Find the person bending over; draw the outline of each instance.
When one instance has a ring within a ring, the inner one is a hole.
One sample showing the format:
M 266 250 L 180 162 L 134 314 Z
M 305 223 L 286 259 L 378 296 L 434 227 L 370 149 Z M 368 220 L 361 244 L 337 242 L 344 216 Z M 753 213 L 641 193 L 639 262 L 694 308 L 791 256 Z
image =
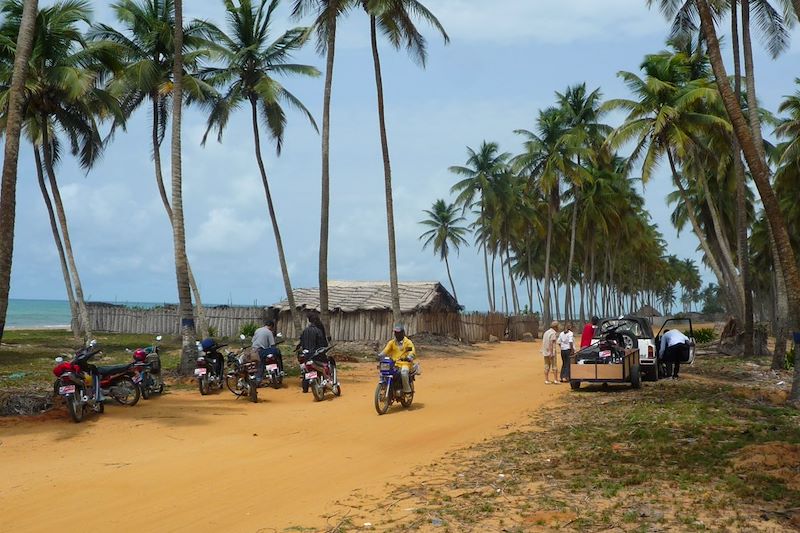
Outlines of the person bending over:
M 676 329 L 671 329 L 662 335 L 660 347 L 660 352 L 662 360 L 667 363 L 668 373 L 671 374 L 672 379 L 678 379 L 679 375 L 680 363 L 688 361 L 690 353 L 690 339 L 680 331 Z

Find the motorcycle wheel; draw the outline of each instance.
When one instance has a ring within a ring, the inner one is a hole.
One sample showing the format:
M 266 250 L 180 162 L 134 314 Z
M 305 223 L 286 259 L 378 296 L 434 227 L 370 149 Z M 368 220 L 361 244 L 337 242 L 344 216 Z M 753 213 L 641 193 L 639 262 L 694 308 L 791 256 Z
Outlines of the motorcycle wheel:
M 382 415 L 387 412 L 391 402 L 390 393 L 386 384 L 381 382 L 377 386 L 375 391 L 374 402 L 375 408 L 378 414 Z
M 163 381 L 162 383 L 160 383 L 157 391 L 160 395 L 161 394 L 164 392 L 164 386 Z
M 116 402 L 122 405 L 133 406 L 137 404 L 140 398 L 140 390 L 130 377 L 122 377 L 118 382 L 110 387 L 110 393 Z
M 66 398 L 67 410 L 72 420 L 76 423 L 80 423 L 83 419 L 85 414 L 85 410 L 86 406 L 82 403 L 78 394 L 74 394 Z
M 201 395 L 205 395 L 209 394 L 210 390 L 209 382 L 207 376 L 203 376 L 198 379 L 198 384 L 199 390 Z
M 282 382 L 282 378 L 279 372 L 273 372 L 271 378 L 271 384 L 272 388 L 277 389 L 281 388 Z
M 228 374 L 225 381 L 227 387 L 235 396 L 239 397 L 243 395 L 247 392 L 244 387 L 241 386 L 238 376 L 234 374 Z
M 321 382 L 320 378 L 312 380 L 310 384 L 314 400 L 318 402 L 324 400 L 324 393 L 325 389 Z
M 150 384 L 149 382 L 151 378 L 149 376 L 145 376 L 139 384 L 139 387 L 142 399 L 146 400 L 150 398 L 151 395 Z
M 258 388 L 254 382 L 250 381 L 249 380 L 247 385 L 249 390 L 249 398 L 251 402 L 256 403 L 258 402 Z
M 95 413 L 100 414 L 104 413 L 104 402 L 94 403 L 93 409 Z
M 342 393 L 341 390 L 341 386 L 337 383 L 332 387 L 332 391 L 335 396 L 340 397 Z

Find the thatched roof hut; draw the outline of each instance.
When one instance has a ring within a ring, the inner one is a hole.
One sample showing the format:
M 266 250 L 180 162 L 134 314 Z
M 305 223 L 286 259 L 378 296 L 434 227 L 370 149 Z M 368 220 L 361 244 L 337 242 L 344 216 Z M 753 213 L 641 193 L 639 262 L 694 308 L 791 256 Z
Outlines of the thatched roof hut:
M 390 286 L 389 282 L 363 281 L 330 281 L 328 285 L 329 293 L 329 309 L 333 312 L 344 312 L 392 310 Z M 457 301 L 439 282 L 400 282 L 399 287 L 401 313 L 412 313 L 418 311 L 457 312 L 459 308 Z M 295 304 L 299 309 L 319 311 L 319 288 L 314 288 L 294 289 Z M 288 299 L 269 307 L 284 312 L 290 309 Z
M 644 305 L 632 315 L 650 318 L 656 317 L 660 317 L 663 315 L 653 307 L 649 305 Z

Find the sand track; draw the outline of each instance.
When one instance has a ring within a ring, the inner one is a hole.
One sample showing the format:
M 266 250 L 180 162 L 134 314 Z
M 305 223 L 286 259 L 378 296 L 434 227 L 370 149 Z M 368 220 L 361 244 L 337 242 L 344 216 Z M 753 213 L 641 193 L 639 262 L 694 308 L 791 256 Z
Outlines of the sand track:
M 283 390 L 260 389 L 259 404 L 236 399 L 226 390 L 203 398 L 195 391 L 175 391 L 128 408 L 109 406 L 102 416 L 91 415 L 81 425 L 70 422 L 63 409 L 35 419 L 0 419 L 0 514 L 5 531 L 80 531 L 89 527 L 112 531 L 258 531 L 300 526 L 325 528 L 323 515 L 354 490 L 376 493 L 389 481 L 425 474 L 425 466 L 450 451 L 502 432 L 528 412 L 568 390 L 568 385 L 544 385 L 539 344 L 503 343 L 452 359 L 423 359 L 424 373 L 417 383 L 416 403 L 408 412 L 395 405 L 384 417 L 376 414 L 371 403 L 376 381 L 374 365 L 351 365 L 342 373 L 343 396 L 316 404 L 310 394 L 302 394 L 294 377 Z M 102 518 L 94 522 L 89 513 Z

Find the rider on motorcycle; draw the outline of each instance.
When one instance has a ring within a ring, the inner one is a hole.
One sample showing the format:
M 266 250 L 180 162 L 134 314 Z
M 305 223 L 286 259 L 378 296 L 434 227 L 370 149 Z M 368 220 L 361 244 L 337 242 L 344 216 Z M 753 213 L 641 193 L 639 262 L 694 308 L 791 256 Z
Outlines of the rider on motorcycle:
M 414 366 L 415 350 L 414 346 L 411 340 L 405 336 L 404 328 L 402 324 L 396 324 L 393 330 L 394 338 L 388 342 L 386 346 L 379 356 L 381 357 L 390 356 L 400 370 L 404 394 L 412 392 L 410 384 L 409 376 Z
M 224 358 L 223 354 L 219 352 L 219 347 L 214 339 L 209 337 L 202 340 L 200 344 L 201 349 L 205 352 L 205 356 L 212 359 L 214 366 L 214 371 L 217 376 L 222 376 L 223 372 Z
M 281 353 L 277 346 L 273 330 L 274 330 L 275 324 L 273 320 L 267 320 L 264 326 L 256 330 L 253 336 L 252 347 L 258 354 L 260 361 L 257 372 L 256 380 L 260 383 L 262 381 L 267 359 L 270 355 L 275 356 L 278 366 L 280 372 L 283 373 L 283 363 Z
M 324 327 L 319 317 L 315 312 L 308 315 L 308 325 L 303 331 L 300 336 L 299 343 L 297 350 L 301 353 L 306 350 L 311 356 L 320 348 L 327 347 L 329 344 L 324 332 Z M 304 377 L 302 380 L 302 389 L 305 394 L 309 389 L 309 383 Z M 331 358 L 329 361 L 332 365 L 335 364 Z

